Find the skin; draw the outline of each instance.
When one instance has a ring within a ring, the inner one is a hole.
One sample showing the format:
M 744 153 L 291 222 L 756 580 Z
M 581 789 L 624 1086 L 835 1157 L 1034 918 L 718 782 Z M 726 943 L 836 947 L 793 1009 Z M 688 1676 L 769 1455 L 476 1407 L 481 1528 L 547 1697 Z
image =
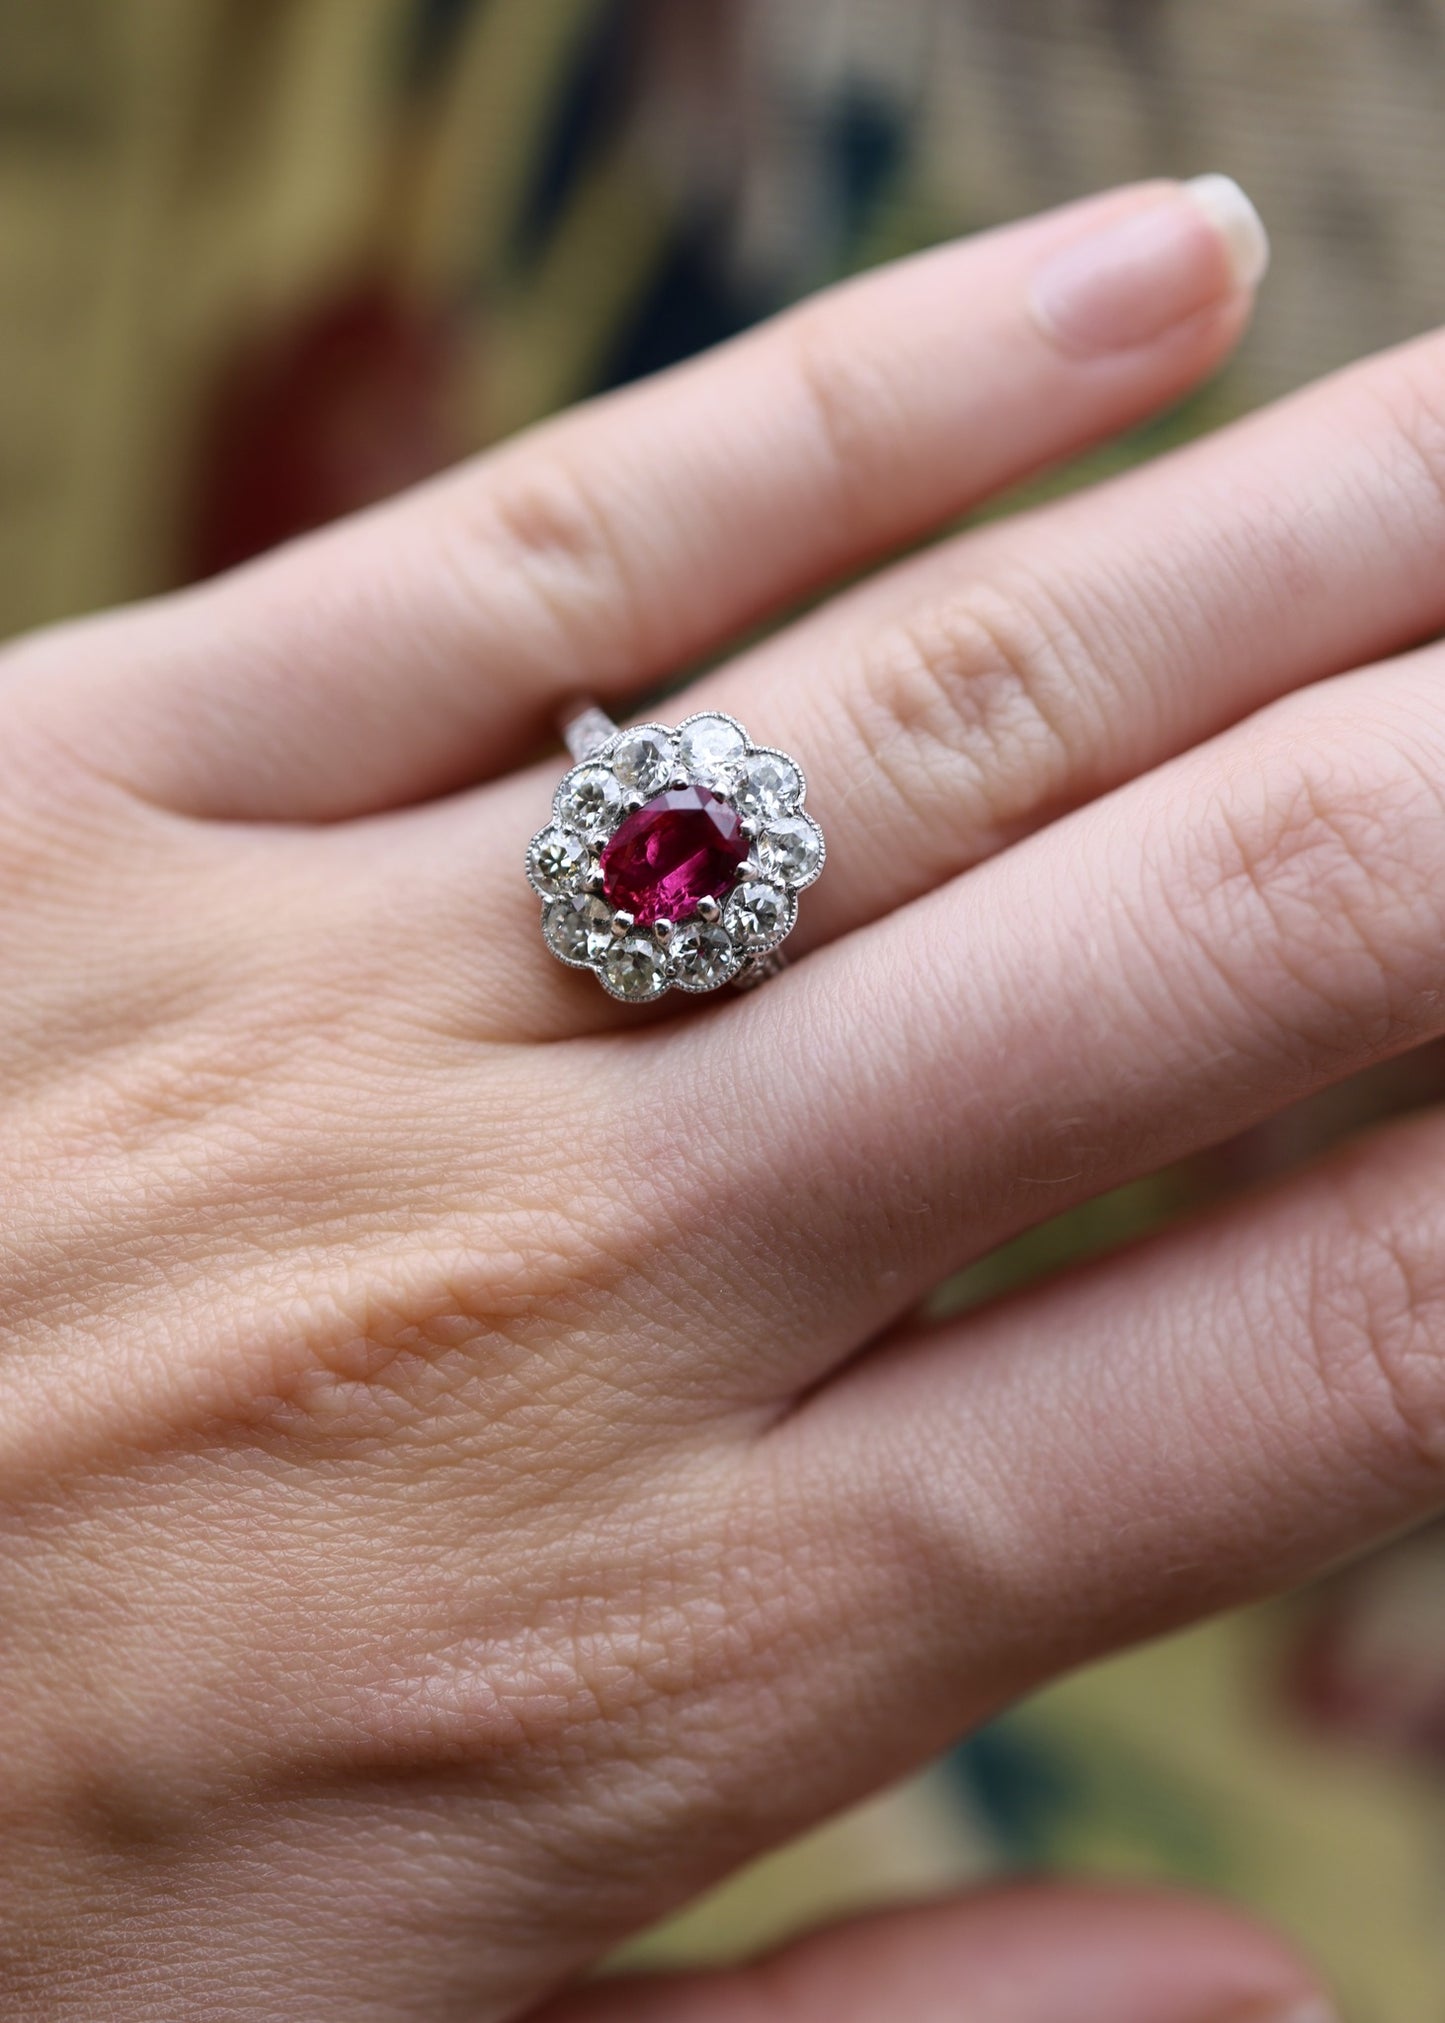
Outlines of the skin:
M 890 2012 L 984 2023 L 1184 2023 L 1287 2012 L 1315 1990 L 1308 1968 L 1232 1914 L 1171 1899 L 1039 1889 L 868 1922 L 731 1977 L 559 1993 L 619 1939 L 753 1855 L 907 1770 L 1060 1668 L 1289 1584 L 1434 1512 L 1445 1498 L 1445 1140 L 1434 1116 L 1381 1132 L 1253 1199 L 958 1324 L 921 1327 L 917 1304 L 945 1273 L 1053 1211 L 1231 1133 L 1317 1087 L 1445 1031 L 1445 661 L 1445 350 L 1438 338 L 1370 363 L 1158 465 L 880 570 L 712 672 L 674 712 L 715 702 L 804 759 L 830 865 L 804 906 L 795 966 L 761 992 L 638 1016 L 547 956 L 519 865 L 558 768 L 535 757 L 554 707 L 583 687 L 624 710 L 659 676 L 1182 392 L 1221 360 L 1249 314 L 1220 262 L 1212 306 L 1124 352 L 1078 356 L 1030 315 L 1030 281 L 1050 253 L 1176 193 L 1155 185 L 939 252 L 835 292 L 706 361 L 556 422 L 402 502 L 187 595 L 15 643 L 0 661 L 0 1707 L 0 1989 L 15 2019 L 252 2018 L 843 2023 Z

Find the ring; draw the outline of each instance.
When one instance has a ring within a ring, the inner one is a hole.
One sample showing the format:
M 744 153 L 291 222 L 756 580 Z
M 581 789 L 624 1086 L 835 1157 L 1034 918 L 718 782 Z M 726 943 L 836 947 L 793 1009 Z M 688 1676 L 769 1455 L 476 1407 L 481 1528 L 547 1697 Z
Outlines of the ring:
M 698 994 L 727 984 L 749 989 L 783 967 L 781 945 L 796 923 L 799 892 L 818 879 L 826 858 L 822 831 L 803 809 L 806 785 L 802 768 L 788 753 L 752 744 L 740 723 L 719 711 L 691 715 L 672 730 L 653 722 L 623 730 L 590 702 L 570 711 L 561 729 L 573 762 L 557 788 L 551 822 L 530 841 L 526 875 L 542 900 L 542 936 L 554 956 L 569 967 L 591 969 L 609 995 L 631 1004 L 654 1000 L 673 987 Z

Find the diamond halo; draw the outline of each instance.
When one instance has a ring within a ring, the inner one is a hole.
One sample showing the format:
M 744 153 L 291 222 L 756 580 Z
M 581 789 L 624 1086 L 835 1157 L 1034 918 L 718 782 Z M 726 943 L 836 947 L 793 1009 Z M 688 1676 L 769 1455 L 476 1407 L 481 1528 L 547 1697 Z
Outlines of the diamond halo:
M 801 766 L 787 753 L 752 743 L 740 722 L 721 711 L 696 712 L 673 729 L 651 722 L 620 729 L 590 706 L 575 713 L 565 731 L 574 761 L 556 789 L 551 818 L 528 845 L 527 875 L 540 899 L 544 942 L 558 960 L 571 967 L 591 969 L 607 994 L 630 1004 L 654 1001 L 673 987 L 693 994 L 759 982 L 782 965 L 781 945 L 796 923 L 799 894 L 822 874 L 826 851 L 821 829 L 804 808 L 806 785 Z

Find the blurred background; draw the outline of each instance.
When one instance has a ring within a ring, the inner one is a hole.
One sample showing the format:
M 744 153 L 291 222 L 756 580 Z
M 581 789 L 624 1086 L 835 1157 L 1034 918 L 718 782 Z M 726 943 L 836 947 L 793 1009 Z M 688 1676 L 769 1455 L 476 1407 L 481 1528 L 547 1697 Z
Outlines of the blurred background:
M 0 0 L 0 634 L 195 578 L 400 487 L 586 393 L 662 367 L 852 269 L 1132 177 L 1225 170 L 1245 183 L 1271 226 L 1277 258 L 1255 329 L 1229 372 L 1179 412 L 1048 484 L 1075 483 L 1222 421 L 1351 358 L 1445 320 L 1445 0 Z M 997 1721 L 926 1776 L 761 1867 L 644 1943 L 649 1957 L 710 1957 L 757 1944 L 819 1914 L 1022 1866 L 1177 1879 L 1235 1895 L 1292 1930 L 1336 1978 L 1351 2023 L 1445 2023 L 1445 1533 L 1412 1538 L 1313 1591 L 1094 1669 Z M 1195 1164 L 1107 1200 L 974 1269 L 939 1297 L 953 1308 L 1139 1230 L 1300 1155 L 1372 1115 L 1445 1095 L 1445 1066 L 1434 1052 L 1392 1067 Z

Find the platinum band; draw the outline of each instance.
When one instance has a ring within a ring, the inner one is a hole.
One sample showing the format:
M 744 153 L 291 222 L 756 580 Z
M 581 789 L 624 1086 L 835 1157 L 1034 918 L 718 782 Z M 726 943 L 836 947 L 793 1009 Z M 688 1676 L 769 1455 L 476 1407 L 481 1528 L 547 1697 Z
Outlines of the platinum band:
M 617 734 L 618 726 L 600 707 L 589 701 L 575 701 L 564 710 L 559 720 L 560 734 L 574 764 L 584 763 L 595 755 Z

